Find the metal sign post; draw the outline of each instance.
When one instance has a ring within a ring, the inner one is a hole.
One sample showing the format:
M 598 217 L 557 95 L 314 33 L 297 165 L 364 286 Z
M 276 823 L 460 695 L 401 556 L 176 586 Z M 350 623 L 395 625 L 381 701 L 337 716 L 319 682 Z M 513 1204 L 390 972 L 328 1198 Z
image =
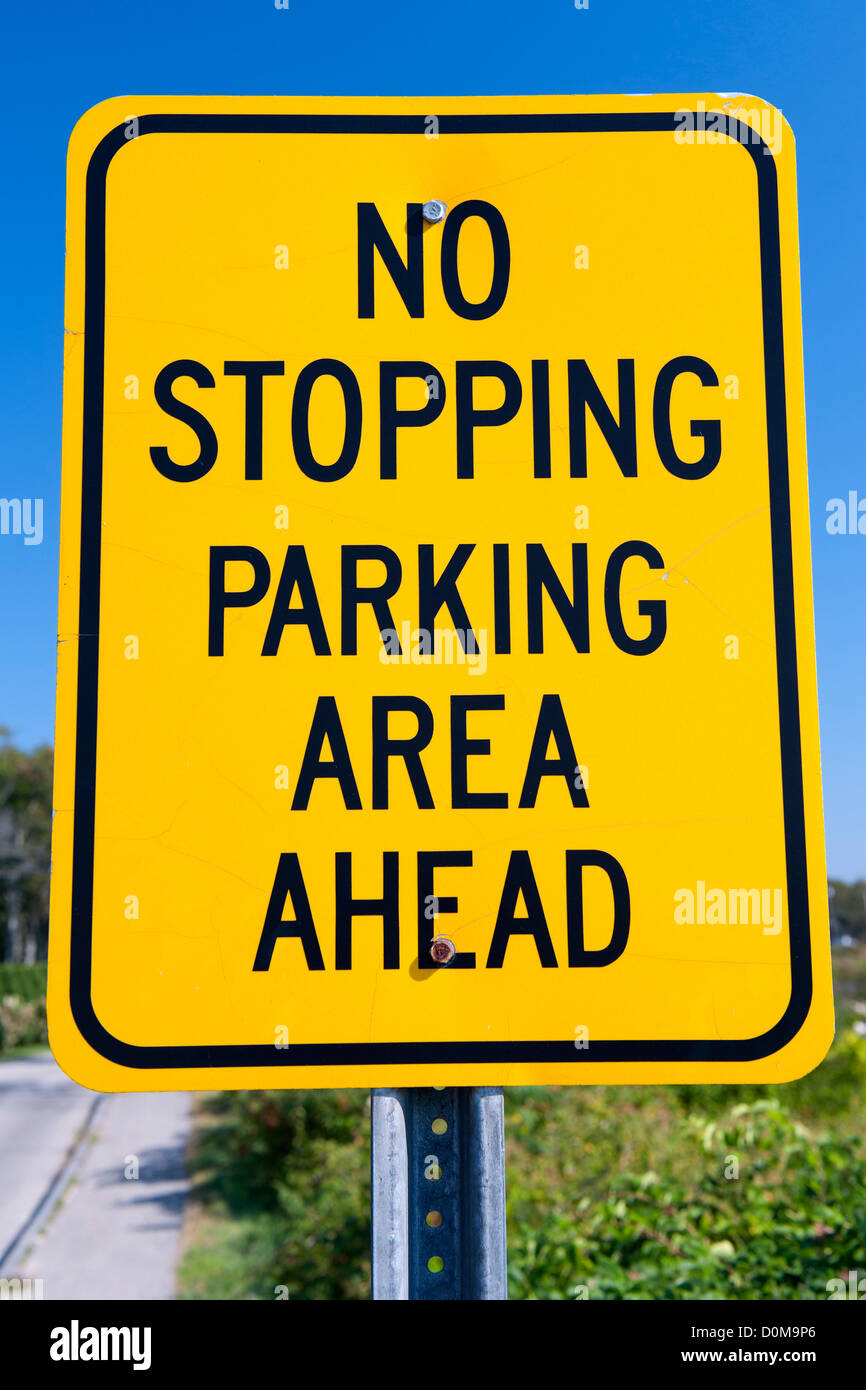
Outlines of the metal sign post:
M 494 1087 L 376 1089 L 372 1093 L 372 1288 L 374 1300 L 504 1300 L 507 1296 L 506 1273 L 504 1126 L 503 1091 Z

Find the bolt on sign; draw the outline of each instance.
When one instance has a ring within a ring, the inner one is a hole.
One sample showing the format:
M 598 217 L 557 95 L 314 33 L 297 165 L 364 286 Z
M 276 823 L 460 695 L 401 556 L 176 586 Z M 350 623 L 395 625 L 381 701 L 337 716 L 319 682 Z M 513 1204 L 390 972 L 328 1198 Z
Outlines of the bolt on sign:
M 49 997 L 51 1044 L 78 1081 L 103 1089 L 786 1080 L 815 1067 L 828 1049 L 832 1025 L 808 526 L 793 137 L 778 111 L 752 97 L 703 96 L 385 99 L 122 98 L 99 105 L 78 123 L 70 144 L 56 805 Z

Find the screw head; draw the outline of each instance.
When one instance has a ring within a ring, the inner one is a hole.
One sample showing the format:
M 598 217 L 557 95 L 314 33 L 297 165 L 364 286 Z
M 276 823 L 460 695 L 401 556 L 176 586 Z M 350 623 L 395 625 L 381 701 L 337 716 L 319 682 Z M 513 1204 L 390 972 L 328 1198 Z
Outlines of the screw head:
M 438 223 L 444 219 L 448 209 L 446 204 L 439 200 L 429 200 L 423 206 L 422 211 L 423 219 L 429 223 Z
M 449 938 L 442 936 L 433 938 L 429 949 L 430 957 L 436 964 L 441 966 L 450 964 L 456 954 L 456 949 L 453 943 Z

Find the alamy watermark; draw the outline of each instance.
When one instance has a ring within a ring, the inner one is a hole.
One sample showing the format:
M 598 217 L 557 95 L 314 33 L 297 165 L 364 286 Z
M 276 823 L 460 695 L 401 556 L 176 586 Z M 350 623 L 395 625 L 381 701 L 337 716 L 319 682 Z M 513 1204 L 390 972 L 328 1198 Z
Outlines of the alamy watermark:
M 731 139 L 743 144 L 764 144 L 763 153 L 777 155 L 781 152 L 783 121 L 782 112 L 773 107 L 763 106 L 750 107 L 740 106 L 729 112 L 725 110 L 708 110 L 703 100 L 698 100 L 695 109 L 680 109 L 675 112 L 674 138 L 679 144 L 717 145 Z
M 866 497 L 861 499 L 856 490 L 849 490 L 847 498 L 832 498 L 827 501 L 825 527 L 828 534 L 866 535 Z
M 42 1278 L 0 1277 L 0 1301 L 7 1301 L 42 1300 L 44 1296 L 44 1282 Z
M 0 535 L 23 535 L 25 545 L 40 545 L 43 538 L 43 498 L 0 498 Z
M 847 1282 L 841 1278 L 830 1279 L 826 1285 L 829 1301 L 849 1300 L 860 1301 L 866 1300 L 866 1277 L 859 1277 L 859 1270 L 848 1270 L 847 1275 Z
M 674 891 L 674 922 L 679 925 L 761 925 L 764 935 L 776 935 L 781 931 L 783 916 L 783 890 L 779 888 L 707 888 L 705 880 L 698 880 L 695 889 L 679 888 Z
M 69 1327 L 61 1325 L 52 1329 L 49 1356 L 53 1361 L 118 1361 L 131 1362 L 134 1371 L 147 1370 L 151 1367 L 151 1353 L 152 1331 L 150 1327 L 109 1326 L 81 1326 L 79 1319 L 72 1319 Z
M 473 629 L 461 630 L 412 628 L 411 622 L 404 620 L 399 633 L 395 628 L 380 630 L 381 645 L 379 660 L 384 664 L 440 665 L 467 664 L 471 674 L 485 674 L 487 667 L 487 629 L 479 629 L 477 637 Z

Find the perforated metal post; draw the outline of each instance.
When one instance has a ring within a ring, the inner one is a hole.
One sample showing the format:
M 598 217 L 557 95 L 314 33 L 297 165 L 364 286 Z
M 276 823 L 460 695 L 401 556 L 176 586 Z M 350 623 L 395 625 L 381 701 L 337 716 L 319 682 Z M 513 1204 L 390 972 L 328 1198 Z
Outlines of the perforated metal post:
M 503 1092 L 500 1088 L 447 1088 L 375 1089 L 372 1094 L 372 1214 L 373 1298 L 377 1300 L 504 1300 L 506 1296 L 505 1185 Z

